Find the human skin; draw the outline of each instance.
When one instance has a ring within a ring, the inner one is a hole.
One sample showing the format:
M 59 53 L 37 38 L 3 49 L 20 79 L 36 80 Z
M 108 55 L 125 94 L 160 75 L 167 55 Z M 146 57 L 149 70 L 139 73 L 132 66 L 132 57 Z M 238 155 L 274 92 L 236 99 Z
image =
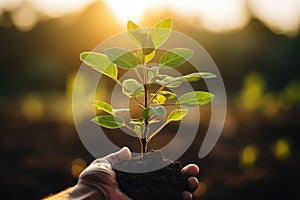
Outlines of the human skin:
M 78 182 L 74 187 L 71 187 L 57 194 L 48 197 L 43 200 L 68 200 L 66 199 L 73 200 L 89 199 L 98 200 L 130 200 L 130 198 L 123 193 L 118 186 L 115 175 L 115 173 L 111 167 L 114 164 L 122 160 L 129 160 L 131 157 L 131 152 L 127 147 L 123 147 L 122 149 L 117 152 L 108 155 L 103 158 L 99 158 L 94 161 L 81 173 L 79 177 Z M 198 181 L 195 176 L 199 173 L 199 169 L 197 165 L 193 164 L 189 164 L 182 169 L 182 174 L 189 174 L 190 176 L 188 180 L 189 182 L 189 186 L 192 191 L 198 187 Z M 182 200 L 192 200 L 192 195 L 189 191 L 182 192 Z

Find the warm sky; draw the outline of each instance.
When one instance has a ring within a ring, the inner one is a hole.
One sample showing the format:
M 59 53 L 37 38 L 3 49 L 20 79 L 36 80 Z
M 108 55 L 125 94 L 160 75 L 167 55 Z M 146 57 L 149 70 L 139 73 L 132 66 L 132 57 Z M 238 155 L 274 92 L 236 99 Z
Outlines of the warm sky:
M 152 9 L 155 11 L 160 8 L 166 7 L 184 16 L 188 16 L 199 17 L 199 20 L 204 28 L 210 31 L 217 32 L 223 32 L 241 29 L 248 23 L 251 15 L 261 20 L 276 33 L 282 33 L 290 35 L 294 35 L 298 33 L 300 24 L 300 0 L 150 0 L 102 0 L 106 2 L 111 9 L 117 19 L 123 24 L 129 19 L 133 20 L 137 22 L 142 18 L 144 13 Z M 41 14 L 51 17 L 60 17 L 66 14 L 73 13 L 80 13 L 88 5 L 93 2 L 101 0 L 0 0 L 0 14 L 5 10 L 12 11 L 13 22 L 19 29 L 24 31 L 29 30 L 37 23 Z

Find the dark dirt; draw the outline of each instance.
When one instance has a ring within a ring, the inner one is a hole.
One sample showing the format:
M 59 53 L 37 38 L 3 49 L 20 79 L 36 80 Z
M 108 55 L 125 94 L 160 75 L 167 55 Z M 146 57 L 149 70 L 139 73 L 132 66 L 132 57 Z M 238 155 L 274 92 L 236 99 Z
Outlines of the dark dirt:
M 173 162 L 170 160 L 163 158 L 162 154 L 158 151 L 154 151 L 146 154 L 142 157 L 138 157 L 127 161 L 123 161 L 114 166 L 123 171 L 116 170 L 116 176 L 119 186 L 124 193 L 131 198 L 135 200 L 182 200 L 182 191 L 188 191 L 188 176 L 180 174 L 181 168 L 179 161 Z M 156 165 L 160 163 L 167 166 L 161 169 L 155 171 L 143 173 L 131 173 L 125 172 L 127 167 L 138 169 L 146 165 L 148 166 L 154 164 Z

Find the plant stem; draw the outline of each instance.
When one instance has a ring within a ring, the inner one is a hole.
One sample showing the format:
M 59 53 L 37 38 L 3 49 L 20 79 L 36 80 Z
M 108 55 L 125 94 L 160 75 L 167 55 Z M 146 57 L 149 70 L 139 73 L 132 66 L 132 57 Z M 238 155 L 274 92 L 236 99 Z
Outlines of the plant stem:
M 149 141 L 161 131 L 169 122 L 167 121 L 153 133 L 147 138 L 147 143 L 149 143 Z
M 156 97 L 159 93 L 160 92 L 164 89 L 164 86 L 161 86 L 157 91 L 152 97 L 149 101 L 149 104 L 148 102 L 147 107 L 150 106 L 150 105 L 152 102 Z
M 147 147 L 148 145 L 147 138 L 143 138 L 141 139 L 142 147 L 141 151 L 142 149 L 141 153 L 142 151 L 142 155 L 146 153 L 147 153 L 148 149 Z

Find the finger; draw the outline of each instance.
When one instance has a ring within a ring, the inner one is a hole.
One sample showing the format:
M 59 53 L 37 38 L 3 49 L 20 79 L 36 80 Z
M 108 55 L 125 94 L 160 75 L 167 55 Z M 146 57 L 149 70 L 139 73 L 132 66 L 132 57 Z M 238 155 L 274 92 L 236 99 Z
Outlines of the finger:
M 192 194 L 189 192 L 186 191 L 182 193 L 183 199 L 186 200 L 192 200 Z
M 195 176 L 199 174 L 199 167 L 197 165 L 193 164 L 189 164 L 185 166 L 181 171 L 182 174 L 188 174 L 192 176 Z
M 110 154 L 103 158 L 112 164 L 113 165 L 121 161 L 122 160 L 127 160 L 131 159 L 131 152 L 128 147 L 123 147 L 122 149 L 117 152 Z
M 188 180 L 190 191 L 194 192 L 198 187 L 199 186 L 199 182 L 197 178 L 195 177 L 189 177 Z

